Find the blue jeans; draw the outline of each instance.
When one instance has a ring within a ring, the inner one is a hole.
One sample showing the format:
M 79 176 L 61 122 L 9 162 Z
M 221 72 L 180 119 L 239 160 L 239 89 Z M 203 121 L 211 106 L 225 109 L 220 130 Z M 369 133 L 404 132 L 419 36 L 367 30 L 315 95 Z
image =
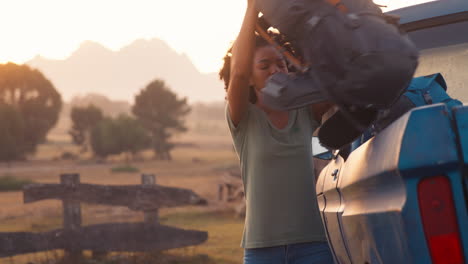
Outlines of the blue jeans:
M 312 243 L 302 243 L 263 248 L 244 249 L 244 264 L 333 264 L 334 262 L 330 248 L 326 242 L 316 242 Z

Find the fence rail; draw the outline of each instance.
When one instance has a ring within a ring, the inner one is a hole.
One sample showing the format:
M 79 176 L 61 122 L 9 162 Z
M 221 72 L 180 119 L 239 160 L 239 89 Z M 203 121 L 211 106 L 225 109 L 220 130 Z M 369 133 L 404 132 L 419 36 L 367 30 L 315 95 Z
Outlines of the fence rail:
M 137 252 L 155 250 L 164 250 L 200 244 L 207 240 L 208 236 L 207 232 L 192 230 L 187 230 L 161 225 L 158 221 L 158 208 L 186 205 L 203 205 L 207 202 L 191 190 L 156 185 L 156 179 L 154 175 L 142 174 L 142 185 L 113 186 L 86 184 L 81 184 L 79 174 L 62 174 L 60 184 L 32 184 L 25 187 L 23 191 L 25 204 L 46 199 L 61 199 L 63 206 L 63 229 L 39 233 L 27 232 L 9 232 L 0 233 L 0 257 L 7 257 L 21 254 L 60 249 L 64 249 L 68 258 L 72 261 L 80 258 L 83 250 L 91 250 L 100 254 L 110 251 L 133 251 Z M 144 222 L 138 223 L 109 223 L 97 225 L 81 226 L 81 202 L 96 204 L 102 204 L 116 206 L 126 206 L 133 210 L 144 211 Z
M 163 250 L 188 246 L 199 244 L 207 240 L 207 232 L 191 230 L 185 230 L 163 225 L 148 225 L 144 223 L 116 223 L 114 224 L 104 224 L 81 227 L 74 230 L 65 230 L 63 229 L 40 233 L 19 232 L 11 233 L 0 233 L 0 257 L 6 257 L 15 255 L 59 249 L 67 249 L 73 252 L 85 250 L 100 251 L 128 251 L 139 252 L 155 250 Z
M 23 192 L 24 202 L 29 203 L 47 199 L 52 199 L 67 200 L 79 202 L 117 206 L 125 206 L 133 210 L 144 211 L 166 207 L 174 207 L 191 204 L 193 205 L 202 204 L 206 202 L 192 191 L 187 189 L 160 186 L 156 185 L 147 185 L 108 186 L 88 184 L 65 185 L 63 184 L 32 184 L 25 187 Z

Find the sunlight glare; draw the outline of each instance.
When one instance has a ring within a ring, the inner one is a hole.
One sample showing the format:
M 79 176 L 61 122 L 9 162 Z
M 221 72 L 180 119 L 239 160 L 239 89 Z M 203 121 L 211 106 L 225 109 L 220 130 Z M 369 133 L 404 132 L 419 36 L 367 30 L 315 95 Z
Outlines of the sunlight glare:
M 156 38 L 161 39 L 178 52 L 186 54 L 201 72 L 216 72 L 221 65 L 223 56 L 239 31 L 247 2 L 243 0 L 172 0 L 168 1 L 158 0 L 136 0 L 132 1 L 118 0 L 102 0 L 98 1 L 88 0 L 75 1 L 49 0 L 38 1 L 34 0 L 0 0 L 0 32 L 2 32 L 2 41 L 0 41 L 0 64 L 8 61 L 23 63 L 38 55 L 51 59 L 64 59 L 71 55 L 84 41 L 89 40 L 99 43 L 106 47 L 115 51 L 141 38 L 147 39 Z M 391 10 L 405 6 L 428 2 L 428 0 L 374 0 L 379 4 L 388 6 L 384 11 Z

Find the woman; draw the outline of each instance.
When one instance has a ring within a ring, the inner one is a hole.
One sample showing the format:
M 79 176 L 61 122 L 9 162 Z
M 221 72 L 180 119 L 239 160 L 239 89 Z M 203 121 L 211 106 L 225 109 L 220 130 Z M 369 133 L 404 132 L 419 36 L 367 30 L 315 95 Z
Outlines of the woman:
M 226 56 L 224 66 L 219 75 L 226 83 L 228 104 L 226 114 L 236 151 L 240 160 L 246 198 L 246 221 L 241 245 L 244 249 L 244 264 L 292 264 L 333 263 L 333 259 L 327 243 L 316 199 L 312 160 L 311 141 L 312 133 L 318 126 L 317 120 L 322 111 L 305 108 L 289 111 L 276 111 L 264 105 L 259 95 L 268 77 L 277 72 L 289 72 L 286 63 L 280 52 L 256 35 L 254 31 L 258 13 L 255 9 L 255 0 L 249 0 L 243 23 L 239 35 L 232 48 L 232 57 Z

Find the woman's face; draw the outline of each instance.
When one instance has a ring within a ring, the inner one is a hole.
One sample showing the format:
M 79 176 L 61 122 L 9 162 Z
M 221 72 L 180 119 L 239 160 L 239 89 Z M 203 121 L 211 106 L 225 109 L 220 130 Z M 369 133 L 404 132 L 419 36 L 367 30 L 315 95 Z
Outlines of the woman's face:
M 252 75 L 252 79 L 251 81 L 256 91 L 258 91 L 264 88 L 267 79 L 273 74 L 278 72 L 282 72 L 287 73 L 288 71 L 286 63 L 282 55 L 272 46 L 268 45 L 269 46 L 263 46 L 256 49 L 254 56 Z

